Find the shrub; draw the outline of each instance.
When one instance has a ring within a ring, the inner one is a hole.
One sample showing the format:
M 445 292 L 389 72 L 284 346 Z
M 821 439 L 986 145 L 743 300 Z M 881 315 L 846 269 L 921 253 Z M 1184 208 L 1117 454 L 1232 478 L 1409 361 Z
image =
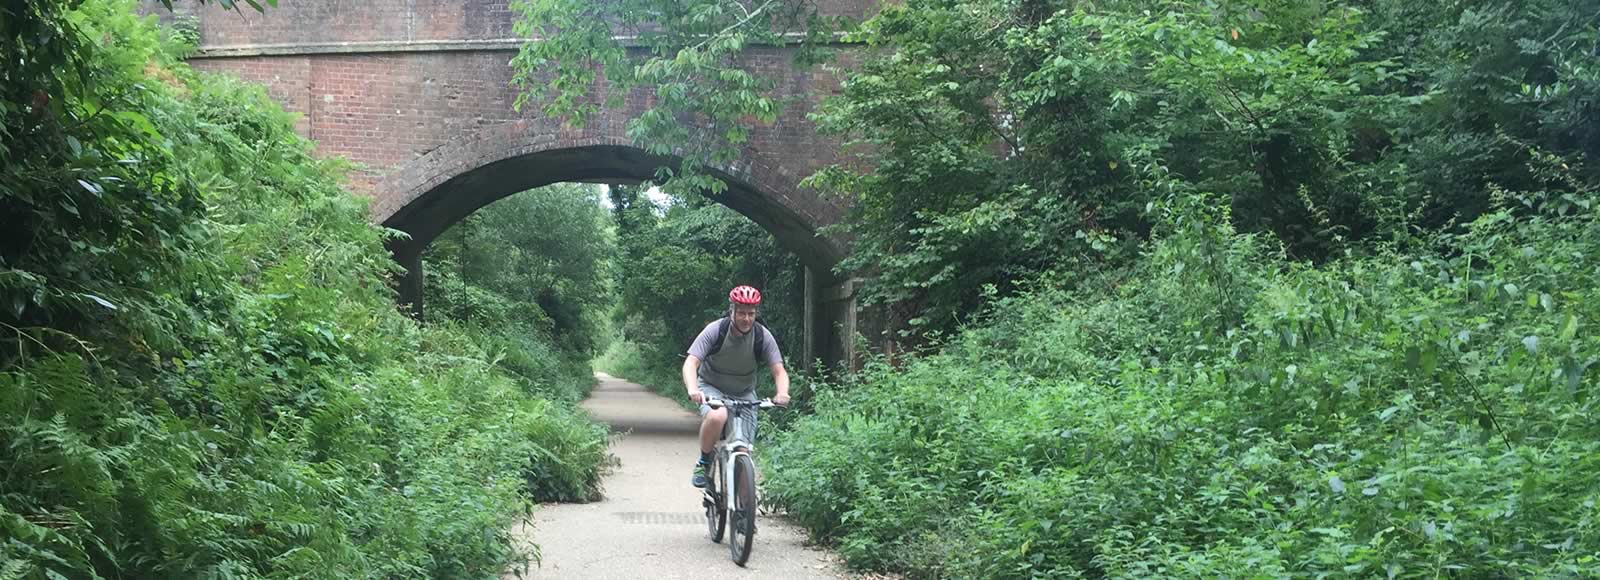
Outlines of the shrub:
M 799 421 L 768 454 L 768 496 L 820 538 L 835 542 L 854 566 L 910 572 L 913 576 L 966 578 L 1379 576 L 1584 577 L 1599 574 L 1600 422 L 1596 422 L 1593 362 L 1600 359 L 1600 342 L 1584 328 L 1598 318 L 1600 232 L 1589 194 L 1502 194 L 1500 203 L 1461 234 L 1436 237 L 1433 251 L 1349 257 L 1316 269 L 1270 257 L 1256 238 L 1231 233 L 1219 220 L 1178 215 L 1135 267 L 1087 281 L 1079 291 L 1051 290 L 1049 278 L 1030 294 L 998 301 L 985 320 L 950 339 L 941 351 L 898 367 L 872 364 L 848 385 L 817 386 L 816 414 Z
M 8 228 L 0 248 L 0 412 L 0 577 L 47 578 L 157 577 L 478 578 L 499 573 L 516 557 L 504 530 L 536 500 L 582 500 L 596 496 L 606 433 L 564 404 L 529 395 L 512 375 L 499 370 L 468 330 L 420 326 L 399 314 L 383 278 L 394 268 L 362 202 L 339 187 L 341 162 L 318 160 L 261 88 L 193 73 L 172 61 L 152 23 L 136 19 L 131 0 L 28 3 L 5 28 L 39 43 L 3 43 L 5 147 L 0 147 L 0 212 Z M 520 361 L 518 368 L 542 373 L 535 361 Z

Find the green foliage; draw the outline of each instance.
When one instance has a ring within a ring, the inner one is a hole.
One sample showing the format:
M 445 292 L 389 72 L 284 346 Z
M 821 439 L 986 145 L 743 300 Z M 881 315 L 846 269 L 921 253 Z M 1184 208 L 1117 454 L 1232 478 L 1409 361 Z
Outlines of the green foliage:
M 645 111 L 627 122 L 627 134 L 641 147 L 653 154 L 678 156 L 680 166 L 658 168 L 657 177 L 671 192 L 721 191 L 727 185 L 706 173 L 706 167 L 723 168 L 736 159 L 749 134 L 749 121 L 770 124 L 776 120 L 783 104 L 768 94 L 776 82 L 745 69 L 744 50 L 754 45 L 793 44 L 801 48 L 796 57 L 805 63 L 818 60 L 841 20 L 821 15 L 816 3 L 790 0 L 739 1 L 705 0 L 624 0 L 604 3 L 581 0 L 513 0 L 509 6 L 521 16 L 514 29 L 520 37 L 541 39 L 524 44 L 512 63 L 515 83 L 522 91 L 515 104 L 519 109 L 532 98 L 546 114 L 580 125 L 604 107 L 616 107 L 637 90 L 649 91 Z M 701 120 L 693 128 L 678 121 L 687 114 Z
M 425 253 L 427 280 L 424 312 L 430 322 L 462 324 L 490 351 L 499 353 L 497 363 L 520 379 L 531 393 L 573 403 L 586 396 L 594 382 L 588 363 L 606 338 L 604 311 L 611 301 L 609 257 L 614 251 L 607 219 L 594 186 L 559 184 L 516 195 L 481 209 L 440 237 Z
M 779 248 L 770 234 L 731 210 L 696 197 L 675 199 L 665 209 L 654 206 L 638 188 L 613 186 L 611 196 L 619 248 L 615 264 L 620 301 L 612 319 L 616 339 L 598 366 L 603 371 L 645 384 L 663 394 L 686 401 L 679 372 L 687 348 L 705 325 L 726 313 L 728 290 L 743 283 L 757 287 L 764 295 L 760 318 L 770 329 L 790 362 L 799 352 L 803 330 L 803 267 L 795 256 Z
M 1600 340 L 1585 330 L 1598 316 L 1600 236 L 1592 189 L 1579 194 L 1500 194 L 1498 204 L 1458 234 L 1437 237 L 1439 253 L 1386 253 L 1307 267 L 1272 256 L 1264 236 L 1234 234 L 1224 215 L 1207 215 L 1205 198 L 1171 206 L 1156 239 L 1135 266 L 1084 282 L 1076 292 L 1043 287 L 997 302 L 983 322 L 951 338 L 942 351 L 895 368 L 874 363 L 849 385 L 818 386 L 816 410 L 768 451 L 769 497 L 820 537 L 835 541 L 853 565 L 956 578 L 1177 577 L 1588 577 L 1600 573 L 1600 486 L 1595 362 L 1600 361 Z
M 458 282 L 504 297 L 511 311 L 504 313 L 510 319 L 482 319 L 484 324 L 497 328 L 506 324 L 542 330 L 583 358 L 594 355 L 598 316 L 592 314 L 611 304 L 609 258 L 615 251 L 606 214 L 600 203 L 596 186 L 577 184 L 558 184 L 511 196 L 481 209 L 439 237 L 425 255 L 433 271 L 456 273 Z M 439 305 L 446 311 L 455 308 L 495 308 L 489 304 L 456 304 L 454 291 L 429 294 L 429 306 Z M 489 313 L 462 312 L 463 316 L 482 318 Z
M 1529 145 L 1564 157 L 1600 154 L 1592 102 L 1584 96 L 1597 90 L 1595 0 L 1473 1 L 1440 4 L 1393 0 L 1196 2 L 1114 1 L 910 0 L 890 3 L 844 38 L 860 47 L 840 72 L 844 90 L 813 115 L 821 128 L 845 139 L 845 162 L 812 175 L 808 183 L 852 200 L 853 255 L 840 268 L 873 276 L 865 300 L 890 304 L 909 336 L 932 336 L 955 327 L 991 294 L 1006 297 L 1047 272 L 1082 278 L 1130 260 L 1154 223 L 1143 209 L 1165 194 L 1149 185 L 1172 177 L 1221 195 L 1240 231 L 1271 233 L 1295 259 L 1326 261 L 1366 241 L 1403 240 L 1417 230 L 1451 230 L 1484 212 L 1494 185 L 1522 190 L 1546 187 L 1527 168 Z M 745 23 L 721 2 L 528 2 L 523 24 L 552 38 L 525 48 L 519 68 L 552 74 L 552 112 L 571 113 L 598 77 L 596 62 L 622 87 L 653 85 L 662 104 L 631 121 L 638 137 L 659 152 L 733 142 L 737 123 L 765 119 L 763 107 L 729 107 L 708 97 L 683 96 L 678 86 L 707 79 L 747 80 L 736 57 L 757 35 L 804 25 L 810 37 L 832 35 L 840 23 Z M 632 60 L 611 37 L 642 21 L 659 25 L 642 32 L 648 54 Z M 710 83 L 706 93 L 742 99 L 749 86 Z M 678 121 L 712 118 L 715 136 L 701 135 Z M 807 3 L 766 2 L 763 8 Z
M 1153 224 L 1142 208 L 1163 194 L 1151 184 L 1175 177 L 1201 190 L 1220 192 L 1240 230 L 1273 233 L 1292 257 L 1317 261 L 1338 255 L 1359 240 L 1404 238 L 1415 228 L 1445 228 L 1474 219 L 1487 206 L 1492 184 L 1515 188 L 1544 187 L 1526 168 L 1526 143 L 1563 155 L 1596 153 L 1591 106 L 1574 102 L 1566 91 L 1595 82 L 1593 43 L 1593 2 L 1470 2 L 1445 5 L 1409 2 L 1252 2 L 1179 4 L 1135 0 L 1095 4 L 932 0 L 891 7 L 863 25 L 854 38 L 881 49 L 848 76 L 844 92 L 817 116 L 823 127 L 852 139 L 876 169 L 861 175 L 838 168 L 822 171 L 811 181 L 857 198 L 851 229 L 861 237 L 847 268 L 882 270 L 868 300 L 896 303 L 916 313 L 912 331 L 940 330 L 982 302 L 985 284 L 1006 296 L 1034 275 L 1054 271 L 1088 275 L 1133 256 L 1119 240 L 1140 240 Z
M 920 577 L 1589 577 L 1600 575 L 1594 365 L 1600 346 L 1584 329 L 1596 318 L 1598 124 L 1592 99 L 1600 74 L 1595 0 L 1242 2 L 911 0 L 889 4 L 845 39 L 860 45 L 839 94 L 813 116 L 822 128 L 845 139 L 847 159 L 807 181 L 852 201 L 853 254 L 842 268 L 876 276 L 865 298 L 891 305 L 911 334 L 940 348 L 892 366 L 877 362 L 841 385 L 816 385 L 815 411 L 768 451 L 769 497 L 860 567 L 904 571 Z M 712 60 L 682 46 L 742 29 L 738 21 L 664 17 L 659 4 L 545 2 L 524 16 L 560 29 L 521 66 L 557 78 L 556 112 L 568 113 L 596 78 L 595 61 L 630 86 L 658 82 L 676 108 L 634 120 L 659 152 L 734 140 L 723 124 L 707 137 L 677 124 L 684 119 L 738 120 L 725 106 L 672 94 L 674 84 L 736 70 L 733 41 Z M 715 271 L 675 245 L 646 246 L 654 280 Z M 638 61 L 614 44 L 611 22 L 660 22 Z M 665 334 L 670 322 L 640 318 L 637 328 Z M 589 56 L 565 70 L 527 66 Z M 661 300 L 659 283 L 638 298 Z
M 340 162 L 314 159 L 285 114 L 257 87 L 195 74 L 173 62 L 153 23 L 135 18 L 132 1 L 8 4 L 3 47 L 5 146 L 0 149 L 0 213 L 7 225 L 0 251 L 0 426 L 0 576 L 29 578 L 306 577 L 481 577 L 498 574 L 515 558 L 504 529 L 536 501 L 594 498 L 605 450 L 604 431 L 567 406 L 528 396 L 515 376 L 501 372 L 469 331 L 420 327 L 397 312 L 383 278 L 394 270 L 362 202 L 339 187 Z

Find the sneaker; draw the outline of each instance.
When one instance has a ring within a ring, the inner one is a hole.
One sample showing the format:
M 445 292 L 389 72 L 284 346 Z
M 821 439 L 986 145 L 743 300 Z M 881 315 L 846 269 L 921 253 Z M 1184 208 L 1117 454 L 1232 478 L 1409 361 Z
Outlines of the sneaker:
M 695 466 L 691 482 L 694 487 L 699 488 L 704 488 L 708 485 L 707 466 L 704 462 L 698 462 Z

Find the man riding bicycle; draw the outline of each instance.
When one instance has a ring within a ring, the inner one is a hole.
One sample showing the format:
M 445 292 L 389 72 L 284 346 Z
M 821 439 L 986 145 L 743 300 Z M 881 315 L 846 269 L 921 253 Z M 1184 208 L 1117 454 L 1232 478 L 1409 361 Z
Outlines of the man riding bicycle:
M 705 487 L 707 483 L 706 469 L 711 462 L 713 447 L 720 436 L 728 418 L 727 408 L 711 409 L 705 402 L 713 399 L 755 401 L 756 370 L 763 364 L 770 370 L 777 388 L 772 402 L 785 406 L 789 400 L 789 381 L 776 340 L 756 319 L 761 296 L 755 288 L 742 285 L 732 289 L 729 295 L 730 305 L 728 317 L 711 322 L 702 330 L 689 349 L 682 370 L 683 381 L 690 399 L 698 405 L 703 418 L 699 433 L 699 458 L 694 468 L 692 483 L 695 487 Z M 751 432 L 742 434 L 745 441 L 754 441 L 754 409 L 744 409 L 745 423 Z

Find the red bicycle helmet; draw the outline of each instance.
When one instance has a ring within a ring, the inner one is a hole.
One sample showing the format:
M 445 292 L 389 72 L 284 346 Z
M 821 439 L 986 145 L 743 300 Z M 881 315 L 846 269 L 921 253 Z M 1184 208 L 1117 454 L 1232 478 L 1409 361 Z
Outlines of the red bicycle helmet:
M 759 291 L 752 287 L 747 285 L 742 285 L 734 288 L 730 291 L 729 298 L 731 302 L 738 304 L 759 305 L 761 301 L 761 295 Z

